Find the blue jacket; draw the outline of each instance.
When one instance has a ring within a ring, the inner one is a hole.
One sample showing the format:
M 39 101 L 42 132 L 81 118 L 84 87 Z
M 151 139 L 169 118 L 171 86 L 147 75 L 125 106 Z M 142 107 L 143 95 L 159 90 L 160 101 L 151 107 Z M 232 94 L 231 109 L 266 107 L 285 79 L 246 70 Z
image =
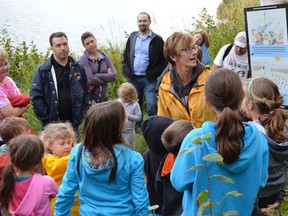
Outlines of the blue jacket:
M 84 153 L 85 147 L 83 147 L 81 161 L 79 164 L 79 174 L 77 167 L 79 157 L 80 145 L 76 145 L 72 150 L 68 164 L 67 170 L 62 180 L 62 184 L 60 187 L 59 192 L 56 198 L 55 211 L 55 216 L 64 215 L 70 215 L 70 209 L 74 202 L 75 198 L 75 193 L 78 189 L 78 196 L 80 203 L 79 214 L 83 216 L 89 216 L 93 215 L 102 216 L 117 216 L 147 216 L 150 212 L 148 211 L 149 203 L 148 195 L 144 179 L 143 169 L 144 163 L 141 154 L 122 144 L 118 144 L 114 146 L 114 151 L 117 158 L 118 166 L 116 174 L 116 182 L 109 183 L 110 168 L 106 168 L 92 169 L 84 158 Z M 109 166 L 109 160 L 107 164 Z
M 60 121 L 58 114 L 58 100 L 54 83 L 51 71 L 52 65 L 52 61 L 50 57 L 42 64 L 35 70 L 30 92 L 30 96 L 33 103 L 34 111 L 37 117 L 42 123 L 42 127 L 45 127 L 48 123 Z M 90 96 L 89 91 L 89 87 L 87 79 L 86 74 L 83 68 L 78 62 L 74 61 L 72 57 L 68 57 L 71 63 L 70 68 L 70 93 L 72 98 L 73 108 L 73 122 L 71 122 L 74 128 L 77 128 L 81 123 L 86 112 L 89 107 L 89 102 Z
M 149 63 L 148 67 L 146 71 L 146 77 L 150 80 L 155 80 L 160 76 L 162 72 L 168 64 L 163 54 L 164 41 L 163 40 L 160 36 L 152 32 L 152 39 L 149 45 Z M 139 31 L 134 31 L 136 32 L 132 32 L 127 41 L 125 50 L 123 56 L 122 69 L 123 73 L 127 78 L 131 78 L 133 76 L 134 72 L 133 66 L 134 64 L 134 57 L 136 40 L 138 32 Z
M 210 191 L 212 203 L 219 202 L 227 192 L 236 190 L 244 196 L 236 197 L 230 195 L 225 198 L 220 209 L 217 203 L 212 210 L 213 216 L 218 212 L 226 212 L 232 210 L 237 210 L 239 214 L 245 216 L 251 214 L 256 196 L 260 188 L 265 186 L 268 176 L 268 145 L 266 139 L 253 123 L 245 123 L 244 147 L 242 150 L 238 160 L 231 164 L 220 165 L 213 162 L 207 161 L 209 176 L 218 175 L 223 175 L 232 179 L 234 184 L 223 182 L 211 177 Z M 183 211 L 182 215 L 197 215 L 198 208 L 196 203 L 197 197 L 203 190 L 208 190 L 208 178 L 204 167 L 197 170 L 191 171 L 185 174 L 188 169 L 199 164 L 204 164 L 202 159 L 203 154 L 198 145 L 192 144 L 191 139 L 209 133 L 213 134 L 209 142 L 202 139 L 202 146 L 204 154 L 217 153 L 215 140 L 216 130 L 216 124 L 212 122 L 205 122 L 200 129 L 195 129 L 188 134 L 183 141 L 180 152 L 187 148 L 194 146 L 198 146 L 194 151 L 183 155 L 178 155 L 171 173 L 171 181 L 174 188 L 179 191 L 184 191 L 184 195 L 182 203 Z M 205 215 L 209 213 L 209 209 L 206 209 Z

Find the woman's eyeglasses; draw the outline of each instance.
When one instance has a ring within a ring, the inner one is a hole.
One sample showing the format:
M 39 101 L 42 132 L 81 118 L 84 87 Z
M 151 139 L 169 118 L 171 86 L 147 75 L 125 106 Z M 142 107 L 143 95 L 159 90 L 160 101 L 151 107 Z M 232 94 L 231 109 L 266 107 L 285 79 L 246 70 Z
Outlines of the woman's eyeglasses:
M 183 51 L 184 51 L 189 54 L 190 52 L 191 54 L 193 50 L 196 50 L 197 52 L 198 46 L 194 44 L 192 47 L 188 47 L 180 50 Z

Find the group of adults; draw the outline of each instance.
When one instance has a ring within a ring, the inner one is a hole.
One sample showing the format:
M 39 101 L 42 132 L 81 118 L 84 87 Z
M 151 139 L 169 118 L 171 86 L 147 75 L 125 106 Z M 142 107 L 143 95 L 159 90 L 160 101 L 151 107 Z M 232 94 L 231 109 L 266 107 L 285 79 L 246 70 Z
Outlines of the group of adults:
M 201 29 L 197 30 L 191 35 L 187 33 L 175 32 L 164 42 L 161 36 L 157 35 L 150 29 L 151 19 L 148 13 L 142 11 L 137 17 L 138 31 L 131 33 L 127 41 L 123 56 L 122 69 L 124 74 L 137 90 L 139 102 L 142 109 L 144 95 L 145 97 L 148 116 L 159 115 L 165 116 L 175 119 L 190 119 L 195 127 L 200 127 L 204 121 L 215 119 L 215 114 L 206 104 L 204 98 L 204 87 L 205 81 L 211 70 L 205 65 L 211 61 L 208 50 L 209 44 L 208 36 L 205 30 Z M 84 32 L 80 38 L 85 49 L 84 54 L 80 57 L 79 62 L 74 60 L 69 54 L 69 47 L 67 35 L 62 32 L 52 33 L 49 39 L 52 55 L 43 63 L 35 71 L 30 91 L 30 96 L 33 103 L 34 112 L 44 128 L 48 123 L 62 121 L 69 121 L 77 132 L 85 114 L 91 103 L 99 103 L 107 100 L 107 83 L 116 80 L 116 71 L 109 56 L 98 49 L 96 39 L 92 33 Z M 248 75 L 248 67 L 246 41 L 246 35 L 244 31 L 236 36 L 234 44 L 222 47 L 215 59 L 212 70 L 221 67 L 232 69 L 245 79 Z M 20 93 L 12 79 L 8 77 L 9 63 L 7 52 L 2 51 L 0 62 L 0 92 L 1 96 L 0 105 L 0 114 L 2 119 L 8 116 L 20 116 L 28 110 L 29 106 L 15 107 L 8 98 Z M 162 74 L 169 61 L 169 69 Z M 159 83 L 160 74 L 161 78 Z

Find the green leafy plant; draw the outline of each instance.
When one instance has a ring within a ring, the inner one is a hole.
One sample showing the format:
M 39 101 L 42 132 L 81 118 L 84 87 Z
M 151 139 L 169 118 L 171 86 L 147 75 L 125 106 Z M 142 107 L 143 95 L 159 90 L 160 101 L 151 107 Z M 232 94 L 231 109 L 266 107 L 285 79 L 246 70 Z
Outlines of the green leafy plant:
M 199 148 L 203 156 L 202 158 L 203 162 L 202 164 L 198 164 L 188 169 L 185 173 L 186 173 L 200 169 L 204 168 L 207 175 L 208 183 L 208 190 L 204 190 L 199 193 L 196 200 L 197 208 L 198 206 L 197 216 L 202 216 L 207 208 L 209 209 L 210 215 L 213 215 L 212 210 L 214 206 L 218 205 L 220 210 L 223 203 L 226 197 L 231 196 L 238 197 L 244 195 L 235 190 L 227 192 L 219 201 L 212 203 L 211 200 L 211 179 L 215 179 L 224 183 L 234 184 L 234 181 L 230 178 L 223 175 L 219 175 L 217 174 L 210 176 L 207 164 L 207 162 L 211 162 L 222 165 L 224 164 L 223 159 L 221 155 L 217 153 L 209 154 L 205 154 L 202 145 L 202 141 L 204 140 L 209 142 L 213 133 L 210 133 L 205 135 L 199 136 L 192 139 L 192 143 L 195 145 L 180 152 L 180 156 L 194 151 L 195 149 Z M 235 210 L 224 212 L 218 212 L 219 215 L 224 216 L 236 215 L 239 213 Z

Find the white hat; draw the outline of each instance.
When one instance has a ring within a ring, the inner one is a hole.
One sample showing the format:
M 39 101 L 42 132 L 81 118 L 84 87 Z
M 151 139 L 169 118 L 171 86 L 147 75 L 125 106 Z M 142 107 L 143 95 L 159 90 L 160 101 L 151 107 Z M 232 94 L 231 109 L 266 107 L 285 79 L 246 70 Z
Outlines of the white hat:
M 246 48 L 247 44 L 246 36 L 246 32 L 242 31 L 244 32 L 240 32 L 236 35 L 235 39 L 234 44 L 242 48 Z

